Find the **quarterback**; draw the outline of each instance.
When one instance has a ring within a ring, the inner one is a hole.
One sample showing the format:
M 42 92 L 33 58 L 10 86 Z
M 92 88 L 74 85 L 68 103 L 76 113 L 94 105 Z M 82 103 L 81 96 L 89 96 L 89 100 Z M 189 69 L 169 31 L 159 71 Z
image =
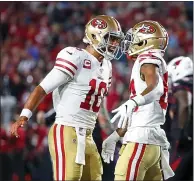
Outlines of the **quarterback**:
M 87 44 L 86 50 L 74 47 L 67 47 L 63 49 L 58 53 L 54 67 L 43 80 L 34 90 L 26 102 L 19 118 L 12 126 L 11 130 L 12 134 L 19 136 L 17 132 L 18 128 L 26 124 L 30 117 L 42 98 L 48 93 L 53 92 L 53 105 L 56 112 L 56 118 L 54 123 L 49 132 L 48 138 L 49 148 L 52 160 L 54 177 L 54 180 L 101 180 L 102 170 L 101 160 L 92 137 L 92 132 L 94 128 L 100 107 L 101 103 L 111 84 L 112 70 L 111 60 L 118 57 L 121 39 L 124 37 L 119 23 L 115 18 L 105 15 L 101 15 L 92 19 L 86 24 L 85 31 L 85 36 L 82 41 Z
M 165 29 L 158 22 L 152 21 L 144 21 L 137 24 L 127 32 L 124 42 L 124 51 L 128 54 L 128 58 L 135 61 L 133 66 L 129 89 L 130 93 L 130 99 L 112 112 L 116 113 L 110 122 L 114 123 L 118 118 L 118 129 L 111 134 L 103 143 L 102 156 L 105 162 L 110 162 L 113 158 L 116 142 L 123 136 L 123 145 L 120 151 L 120 155 L 115 170 L 115 180 L 128 180 L 132 181 L 139 180 L 162 180 L 162 175 L 166 179 L 175 175 L 169 165 L 169 154 L 168 150 L 169 146 L 164 130 L 159 127 L 164 124 L 166 111 L 168 103 L 167 101 L 168 93 L 168 74 L 166 62 L 164 61 L 163 56 L 168 43 L 168 35 Z

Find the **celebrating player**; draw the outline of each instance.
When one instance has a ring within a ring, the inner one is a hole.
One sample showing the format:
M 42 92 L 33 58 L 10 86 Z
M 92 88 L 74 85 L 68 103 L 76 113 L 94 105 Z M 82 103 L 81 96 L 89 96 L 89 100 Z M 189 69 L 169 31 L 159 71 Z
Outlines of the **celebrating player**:
M 101 15 L 94 18 L 88 22 L 85 28 L 85 36 L 82 41 L 87 44 L 86 49 L 82 49 L 73 47 L 69 47 L 65 48 L 58 53 L 54 67 L 37 87 L 33 91 L 25 104 L 18 121 L 13 124 L 11 130 L 12 134 L 19 136 L 17 132 L 19 127 L 25 125 L 42 98 L 47 94 L 53 91 L 53 103 L 56 114 L 56 118 L 55 122 L 51 128 L 48 137 L 49 148 L 53 164 L 54 180 L 101 180 L 102 168 L 100 156 L 92 137 L 92 132 L 94 128 L 101 103 L 104 96 L 106 94 L 111 83 L 112 71 L 112 66 L 110 60 L 117 58 L 119 52 L 121 39 L 124 37 L 119 23 L 115 18 L 104 15 Z
M 169 145 L 164 131 L 159 126 L 164 124 L 167 105 L 168 89 L 168 75 L 166 63 L 163 58 L 164 53 L 168 43 L 168 34 L 162 25 L 154 21 L 144 21 L 137 24 L 127 32 L 124 42 L 124 50 L 128 54 L 128 58 L 135 61 L 133 66 L 130 84 L 129 88 L 130 92 L 130 99 L 112 112 L 116 113 L 110 122 L 115 122 L 118 118 L 118 129 L 111 134 L 103 143 L 102 156 L 105 162 L 110 162 L 110 159 L 113 160 L 113 156 L 115 149 L 116 142 L 123 136 L 123 145 L 120 151 L 120 155 L 115 170 L 115 180 L 162 180 L 162 175 L 161 168 L 166 179 L 175 175 L 169 165 L 169 155 L 168 151 Z

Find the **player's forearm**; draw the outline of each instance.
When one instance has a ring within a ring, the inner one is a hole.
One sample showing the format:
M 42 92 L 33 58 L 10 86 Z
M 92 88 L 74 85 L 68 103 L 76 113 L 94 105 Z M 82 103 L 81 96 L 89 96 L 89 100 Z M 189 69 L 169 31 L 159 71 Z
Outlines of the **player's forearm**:
M 160 97 L 163 93 L 164 87 L 163 89 L 163 84 L 162 79 L 159 74 L 158 69 L 155 65 L 150 64 L 146 64 L 141 67 L 141 74 L 142 74 L 144 79 L 147 86 L 145 90 L 140 94 L 136 96 L 133 98 L 132 99 L 136 102 L 137 106 L 140 106 L 148 104 L 156 100 L 159 100 Z
M 41 101 L 46 95 L 45 91 L 44 90 L 41 86 L 37 86 L 34 90 L 30 95 L 28 99 L 27 100 L 27 101 L 24 106 L 25 109 L 28 109 L 33 112 L 39 104 Z
M 114 125 L 109 122 L 110 118 L 106 105 L 106 97 L 105 97 L 102 102 L 102 105 L 100 110 L 100 114 L 98 115 L 98 119 L 100 126 L 105 132 L 108 136 L 114 129 Z
M 144 73 L 146 72 L 146 68 L 145 70 L 142 68 L 144 71 L 142 72 L 144 76 L 147 87 L 141 94 L 143 96 L 147 95 L 148 94 L 152 92 L 150 91 L 152 91 L 156 88 L 159 81 L 159 77 L 158 74 L 156 70 L 155 71 L 148 74 Z M 157 69 L 156 67 L 153 69 Z
M 146 89 L 140 94 L 143 96 L 144 96 L 148 94 L 156 88 L 157 84 L 156 82 L 156 84 L 152 84 L 148 85 Z
M 160 81 L 159 81 L 155 84 L 148 84 L 147 88 L 139 95 L 138 95 L 133 98 L 132 98 L 137 104 L 137 106 L 142 106 L 150 103 L 154 101 L 159 100 L 163 93 L 163 87 L 161 79 Z
M 105 97 L 102 102 L 102 112 L 106 119 L 106 120 L 110 120 L 110 117 L 107 109 L 106 102 L 106 97 Z
M 183 129 L 184 128 L 186 124 L 189 119 L 188 116 L 189 114 L 189 110 L 187 106 L 181 106 L 180 104 L 178 114 L 178 120 L 179 128 Z
M 178 120 L 179 128 L 183 129 L 189 119 L 190 112 L 189 109 L 189 102 L 187 92 L 188 91 L 180 90 L 178 91 L 174 94 L 174 95 L 178 102 Z

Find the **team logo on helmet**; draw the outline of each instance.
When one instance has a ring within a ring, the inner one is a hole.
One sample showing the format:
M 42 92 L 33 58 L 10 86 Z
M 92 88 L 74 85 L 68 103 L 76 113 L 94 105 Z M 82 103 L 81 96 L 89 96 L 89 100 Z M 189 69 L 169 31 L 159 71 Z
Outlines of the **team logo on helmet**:
M 175 63 L 176 67 L 177 66 L 180 64 L 181 60 L 177 60 Z
M 145 25 L 143 24 L 141 28 L 140 26 L 139 32 L 143 33 L 144 34 L 153 34 L 156 30 L 153 26 L 149 25 Z
M 105 21 L 101 19 L 94 19 L 91 21 L 91 25 L 96 28 L 96 27 L 100 29 L 104 29 L 108 26 L 107 25 L 106 21 Z

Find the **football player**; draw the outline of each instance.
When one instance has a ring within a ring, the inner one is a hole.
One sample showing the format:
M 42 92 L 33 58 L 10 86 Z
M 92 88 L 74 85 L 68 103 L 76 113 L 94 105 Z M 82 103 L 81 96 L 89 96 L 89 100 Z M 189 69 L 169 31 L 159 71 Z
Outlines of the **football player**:
M 12 134 L 19 136 L 17 132 L 19 127 L 25 125 L 32 115 L 32 113 L 45 95 L 53 91 L 53 105 L 56 112 L 56 117 L 55 122 L 49 131 L 48 140 L 49 148 L 52 160 L 54 175 L 54 180 L 101 180 L 102 170 L 101 160 L 92 137 L 92 132 L 94 128 L 102 100 L 105 94 L 106 94 L 111 83 L 112 71 L 112 66 L 110 60 L 118 58 L 121 40 L 124 36 L 119 23 L 115 18 L 104 15 L 100 15 L 87 22 L 85 29 L 85 36 L 82 41 L 87 44 L 86 50 L 74 47 L 68 47 L 63 49 L 58 53 L 54 67 L 37 87 L 33 91 L 25 104 L 18 121 L 13 124 L 11 130 Z
M 116 113 L 111 120 L 112 123 L 118 119 L 118 129 L 111 134 L 103 143 L 102 150 L 102 156 L 105 162 L 110 162 L 113 158 L 116 142 L 124 135 L 122 148 L 121 146 L 120 155 L 115 170 L 115 180 L 162 180 L 162 175 L 166 179 L 175 175 L 169 165 L 169 154 L 168 150 L 169 146 L 164 130 L 159 127 L 164 124 L 166 111 L 168 103 L 167 101 L 168 93 L 168 75 L 166 62 L 163 58 L 168 42 L 168 34 L 162 25 L 155 21 L 147 21 L 143 21 L 137 24 L 127 32 L 124 42 L 124 50 L 128 55 L 129 58 L 135 61 L 133 66 L 129 89 L 130 93 L 130 99 L 112 112 Z
M 175 100 L 174 105 L 170 106 L 170 111 L 174 114 L 171 114 L 173 122 L 171 124 L 171 128 L 172 128 L 171 132 L 172 148 L 171 147 L 172 161 L 171 165 L 175 172 L 175 177 L 173 177 L 173 180 L 191 180 L 193 173 L 192 167 L 193 153 L 193 120 L 192 116 L 193 104 L 192 99 L 193 101 L 193 61 L 189 57 L 181 56 L 175 58 L 169 62 L 168 67 L 169 76 L 169 80 L 171 80 L 172 94 Z
M 192 95 L 193 85 L 193 61 L 188 57 L 180 56 L 182 57 L 177 57 L 170 61 L 168 65 L 169 79 L 171 83 L 172 91 L 174 97 L 175 97 L 177 104 L 177 114 L 173 114 L 178 116 L 175 118 L 177 121 L 177 125 L 173 126 L 179 129 L 173 133 L 177 132 L 176 133 L 176 135 L 174 135 L 178 140 L 183 133 L 185 127 L 186 128 L 189 123 L 191 116 Z

